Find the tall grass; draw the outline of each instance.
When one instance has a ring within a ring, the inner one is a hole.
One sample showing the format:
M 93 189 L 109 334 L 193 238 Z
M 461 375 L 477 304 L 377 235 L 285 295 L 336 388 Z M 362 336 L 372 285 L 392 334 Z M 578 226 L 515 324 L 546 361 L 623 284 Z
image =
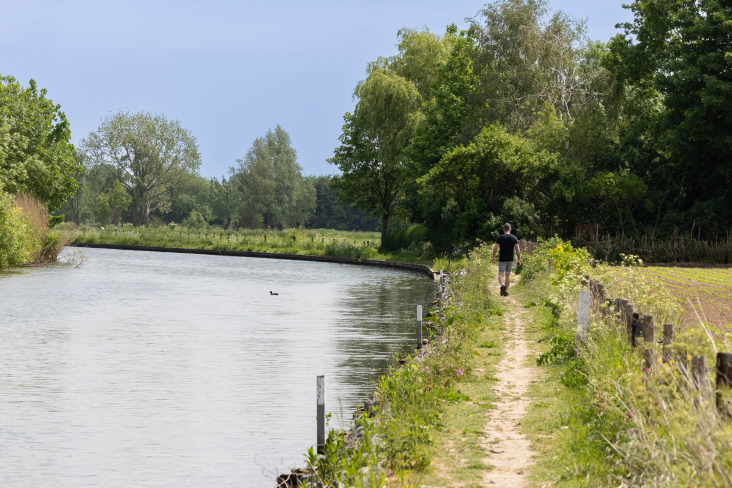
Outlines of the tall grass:
M 432 256 L 425 255 L 422 249 L 404 249 L 394 252 L 380 252 L 379 232 L 356 232 L 321 229 L 289 229 L 284 231 L 246 230 L 227 231 L 221 228 L 194 229 L 182 226 L 150 228 L 134 227 L 128 224 L 117 226 L 81 226 L 73 232 L 75 242 L 128 245 L 266 252 L 344 257 L 360 259 L 375 259 L 430 264 Z
M 34 197 L 26 194 L 21 194 L 15 197 L 15 206 L 20 209 L 25 219 L 29 225 L 29 229 L 32 236 L 31 252 L 29 264 L 41 264 L 56 261 L 59 254 L 72 240 L 73 232 L 67 231 L 51 230 L 49 224 L 49 213 L 47 208 L 44 204 Z
M 65 245 L 71 241 L 71 232 L 64 233 L 49 229 L 48 209 L 35 198 L 27 195 L 20 195 L 13 197 L 0 191 L 0 269 L 10 266 L 16 266 L 40 264 L 56 260 L 58 255 Z
M 561 349 L 547 361 L 561 364 L 565 368 L 562 378 L 565 387 L 582 391 L 576 404 L 567 406 L 562 422 L 569 429 L 556 441 L 554 472 L 560 486 L 732 486 L 732 422 L 716 408 L 711 376 L 705 376 L 699 389 L 688 375 L 690 355 L 705 354 L 709 365 L 714 363 L 714 351 L 729 351 L 729 338 L 713 336 L 704 330 L 705 324 L 685 324 L 683 311 L 673 296 L 663 289 L 662 283 L 634 268 L 590 266 L 585 254 L 570 251 L 566 270 L 558 269 L 557 246 L 551 249 L 547 246 L 534 256 L 525 258 L 533 268 L 542 270 L 522 284 L 552 303 L 557 312 L 556 325 L 550 332 L 551 336 L 573 337 L 576 325 L 578 294 L 583 287 L 582 276 L 587 275 L 604 283 L 607 297 L 624 297 L 634 303 L 636 311 L 653 314 L 657 329 L 664 323 L 674 323 L 677 329 L 673 363 L 665 364 L 659 361 L 650 368 L 646 367 L 642 354 L 647 348 L 655 349 L 655 357 L 662 357 L 659 344 L 642 344 L 634 350 L 629 346 L 624 325 L 620 325 L 616 317 L 597 305 L 591 315 L 587 345 L 576 357 L 573 347 Z M 542 265 L 530 262 L 544 260 Z

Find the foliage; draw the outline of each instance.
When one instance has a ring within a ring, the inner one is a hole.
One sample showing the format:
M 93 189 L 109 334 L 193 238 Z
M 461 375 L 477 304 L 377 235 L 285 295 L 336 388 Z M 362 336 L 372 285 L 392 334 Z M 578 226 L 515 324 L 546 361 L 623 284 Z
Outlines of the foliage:
M 407 357 L 401 367 L 396 367 L 380 378 L 375 396 L 375 407 L 371 415 L 363 413 L 354 423 L 350 433 L 360 432 L 359 442 L 354 445 L 344 439 L 346 434 L 330 430 L 322 456 L 317 456 L 311 449 L 306 457 L 311 473 L 306 479 L 305 486 L 320 487 L 344 485 L 378 487 L 384 486 L 390 473 L 397 474 L 392 482 L 400 483 L 408 470 L 422 472 L 431 464 L 431 446 L 438 431 L 444 427 L 443 411 L 447 405 L 471 400 L 459 390 L 460 383 L 471 374 L 472 345 L 479 330 L 485 326 L 485 319 L 498 312 L 489 295 L 484 293 L 484 284 L 490 270 L 489 261 L 490 248 L 484 246 L 472 252 L 467 263 L 469 272 L 465 280 L 453 280 L 453 293 L 460 295 L 460 311 L 450 306 L 443 309 L 435 309 L 431 330 L 444 340 L 430 346 L 430 353 L 422 357 Z
M 413 225 L 406 227 L 392 227 L 391 231 L 384 238 L 382 242 L 382 247 L 387 250 L 410 249 L 424 249 L 424 245 L 427 241 L 428 235 L 428 229 L 423 225 Z
M 131 199 L 127 192 L 120 182 L 115 180 L 111 188 L 97 197 L 96 209 L 99 222 L 106 225 L 108 221 L 116 225 L 120 223 L 123 214 L 127 209 L 131 203 Z
M 21 195 L 15 198 L 0 190 L 0 270 L 10 266 L 18 266 L 56 261 L 58 255 L 70 240 L 70 233 L 50 229 L 48 211 L 45 203 L 29 195 Z
M 636 311 L 653 315 L 657 324 L 670 323 L 675 324 L 677 339 L 672 347 L 673 361 L 668 364 L 658 363 L 647 369 L 641 351 L 649 347 L 656 349 L 656 358 L 662 355 L 657 345 L 645 344 L 633 351 L 629 346 L 624 325 L 619 325 L 614 314 L 604 314 L 601 307 L 592 307 L 585 346 L 574 359 L 570 353 L 577 312 L 577 293 L 583 287 L 576 267 L 579 263 L 566 255 L 583 256 L 587 254 L 555 241 L 552 246 L 543 246 L 531 259 L 547 261 L 530 281 L 522 278 L 521 286 L 540 294 L 555 307 L 556 318 L 548 323 L 550 350 L 540 357 L 541 364 L 556 363 L 559 382 L 577 392 L 557 423 L 566 430 L 551 447 L 550 478 L 570 486 L 615 486 L 619 480 L 627 480 L 638 486 L 725 486 L 730 484 L 732 430 L 717 409 L 710 376 L 705 376 L 702 390 L 695 388 L 690 377 L 688 360 L 692 354 L 704 354 L 712 361 L 716 350 L 729 350 L 728 339 L 714 334 L 703 324 L 684 323 L 684 314 L 671 291 L 655 276 L 636 266 L 583 266 L 580 272 L 604 284 L 606 297 L 623 297 L 634 303 Z M 554 358 L 562 356 L 567 360 L 558 362 Z
M 692 219 L 706 227 L 705 234 L 714 236 L 728 233 L 732 219 L 732 194 L 729 189 L 732 166 L 730 162 L 732 119 L 732 71 L 728 68 L 732 62 L 732 54 L 729 49 L 729 36 L 732 31 L 732 12 L 727 3 L 713 0 L 668 2 L 652 0 L 637 0 L 627 6 L 634 14 L 634 22 L 622 24 L 626 34 L 617 34 L 610 43 L 610 52 L 604 63 L 619 81 L 647 93 L 656 93 L 662 98 L 664 109 L 651 133 L 655 143 L 669 160 L 663 167 L 670 180 L 683 181 L 683 193 L 677 196 L 677 209 L 687 214 L 686 220 L 690 225 Z
M 145 112 L 134 114 L 119 112 L 105 118 L 97 130 L 88 134 L 82 143 L 83 150 L 90 164 L 111 166 L 117 170 L 119 182 L 127 189 L 131 196 L 133 211 L 132 217 L 135 225 L 146 225 L 151 212 L 170 208 L 170 197 L 185 176 L 197 172 L 201 163 L 196 140 L 177 120 L 169 120 L 161 115 L 154 116 Z
M 75 176 L 80 169 L 78 164 L 74 159 L 74 146 L 70 143 L 71 135 L 68 121 L 61 107 L 46 97 L 47 91 L 43 89 L 39 90 L 35 81 L 31 79 L 28 87 L 24 88 L 12 77 L 0 76 L 0 185 L 10 194 L 27 193 L 32 194 L 51 209 L 59 208 L 67 198 L 71 197 L 78 186 Z
M 339 202 L 350 204 L 381 218 L 383 241 L 390 222 L 397 211 L 405 179 L 403 150 L 409 144 L 417 117 L 421 97 L 414 84 L 395 74 L 376 68 L 370 72 L 368 78 L 357 86 L 354 95 L 359 99 L 353 114 L 347 113 L 344 118 L 343 132 L 339 138 L 341 144 L 329 162 L 337 166 L 342 174 L 333 178 L 333 187 L 339 191 Z
M 502 225 L 504 205 L 508 204 L 512 211 L 520 214 L 521 199 L 533 199 L 535 190 L 554 166 L 554 158 L 546 153 L 537 151 L 529 140 L 508 134 L 502 127 L 488 126 L 466 147 L 458 147 L 450 151 L 420 181 L 424 186 L 423 194 L 435 193 L 449 202 L 450 213 L 443 213 L 444 218 L 449 216 L 457 233 L 464 237 L 491 240 L 495 237 L 497 229 Z
M 307 177 L 314 186 L 316 194 L 316 207 L 307 222 L 307 227 L 318 228 L 326 228 L 340 230 L 372 231 L 377 229 L 378 220 L 369 218 L 367 213 L 350 205 L 343 205 L 338 202 L 338 191 L 331 186 L 332 176 Z
M 0 190 L 0 270 L 9 266 L 16 266 L 28 263 L 32 258 L 32 253 L 34 245 L 32 231 L 30 224 L 20 208 L 16 207 L 12 197 L 8 194 L 4 192 Z
M 315 206 L 316 193 L 311 181 L 303 178 L 289 134 L 278 125 L 273 131 L 269 130 L 264 137 L 255 139 L 244 158 L 237 160 L 239 166 L 232 169 L 231 181 L 239 191 L 240 198 L 238 222 L 245 228 L 256 228 L 264 225 L 278 228 L 297 227 L 305 222 Z

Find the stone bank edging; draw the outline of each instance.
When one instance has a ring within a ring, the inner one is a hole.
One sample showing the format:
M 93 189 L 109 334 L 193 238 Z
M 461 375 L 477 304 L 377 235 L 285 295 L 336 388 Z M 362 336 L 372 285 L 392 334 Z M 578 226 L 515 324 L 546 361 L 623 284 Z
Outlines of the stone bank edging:
M 291 260 L 372 266 L 419 272 L 426 275 L 434 280 L 439 279 L 439 274 L 427 265 L 375 260 L 363 260 L 354 258 L 310 255 L 259 252 L 253 251 L 241 251 L 206 249 L 163 247 L 93 243 L 73 242 L 68 246 L 75 247 L 80 247 L 123 250 L 179 253 L 188 254 L 215 255 Z

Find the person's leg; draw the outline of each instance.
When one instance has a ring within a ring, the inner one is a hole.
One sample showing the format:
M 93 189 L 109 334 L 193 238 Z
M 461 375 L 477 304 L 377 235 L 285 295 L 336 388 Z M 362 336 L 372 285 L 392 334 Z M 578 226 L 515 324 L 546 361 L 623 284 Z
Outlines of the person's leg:
M 510 285 L 510 281 L 511 273 L 513 266 L 513 262 L 507 262 L 504 270 L 505 272 L 504 276 L 504 280 L 505 288 L 503 289 L 504 295 L 504 296 L 508 296 L 508 290 Z
M 500 285 L 503 286 L 504 284 L 504 273 L 499 272 L 498 275 L 498 280 Z

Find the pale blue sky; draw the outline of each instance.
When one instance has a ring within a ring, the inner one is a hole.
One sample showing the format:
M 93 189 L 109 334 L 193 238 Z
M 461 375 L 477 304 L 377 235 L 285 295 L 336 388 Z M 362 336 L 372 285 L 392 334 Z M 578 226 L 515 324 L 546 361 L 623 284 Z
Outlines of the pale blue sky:
M 0 74 L 16 76 L 24 85 L 33 77 L 68 114 L 75 143 L 98 126 L 102 118 L 118 109 L 133 111 L 145 110 L 179 119 L 197 138 L 203 161 L 201 174 L 220 177 L 243 156 L 253 140 L 279 123 L 290 135 L 306 174 L 331 174 L 335 169 L 325 161 L 337 146 L 343 114 L 353 108 L 352 89 L 364 76 L 367 62 L 396 52 L 396 32 L 401 28 L 426 26 L 440 35 L 450 22 L 464 27 L 464 18 L 474 16 L 486 1 L 450 0 L 273 2 L 127 0 L 15 1 L 0 0 Z M 600 1 L 556 0 L 550 6 L 587 19 L 590 38 L 607 41 L 615 32 L 614 24 L 633 18 L 621 5 L 624 0 Z

